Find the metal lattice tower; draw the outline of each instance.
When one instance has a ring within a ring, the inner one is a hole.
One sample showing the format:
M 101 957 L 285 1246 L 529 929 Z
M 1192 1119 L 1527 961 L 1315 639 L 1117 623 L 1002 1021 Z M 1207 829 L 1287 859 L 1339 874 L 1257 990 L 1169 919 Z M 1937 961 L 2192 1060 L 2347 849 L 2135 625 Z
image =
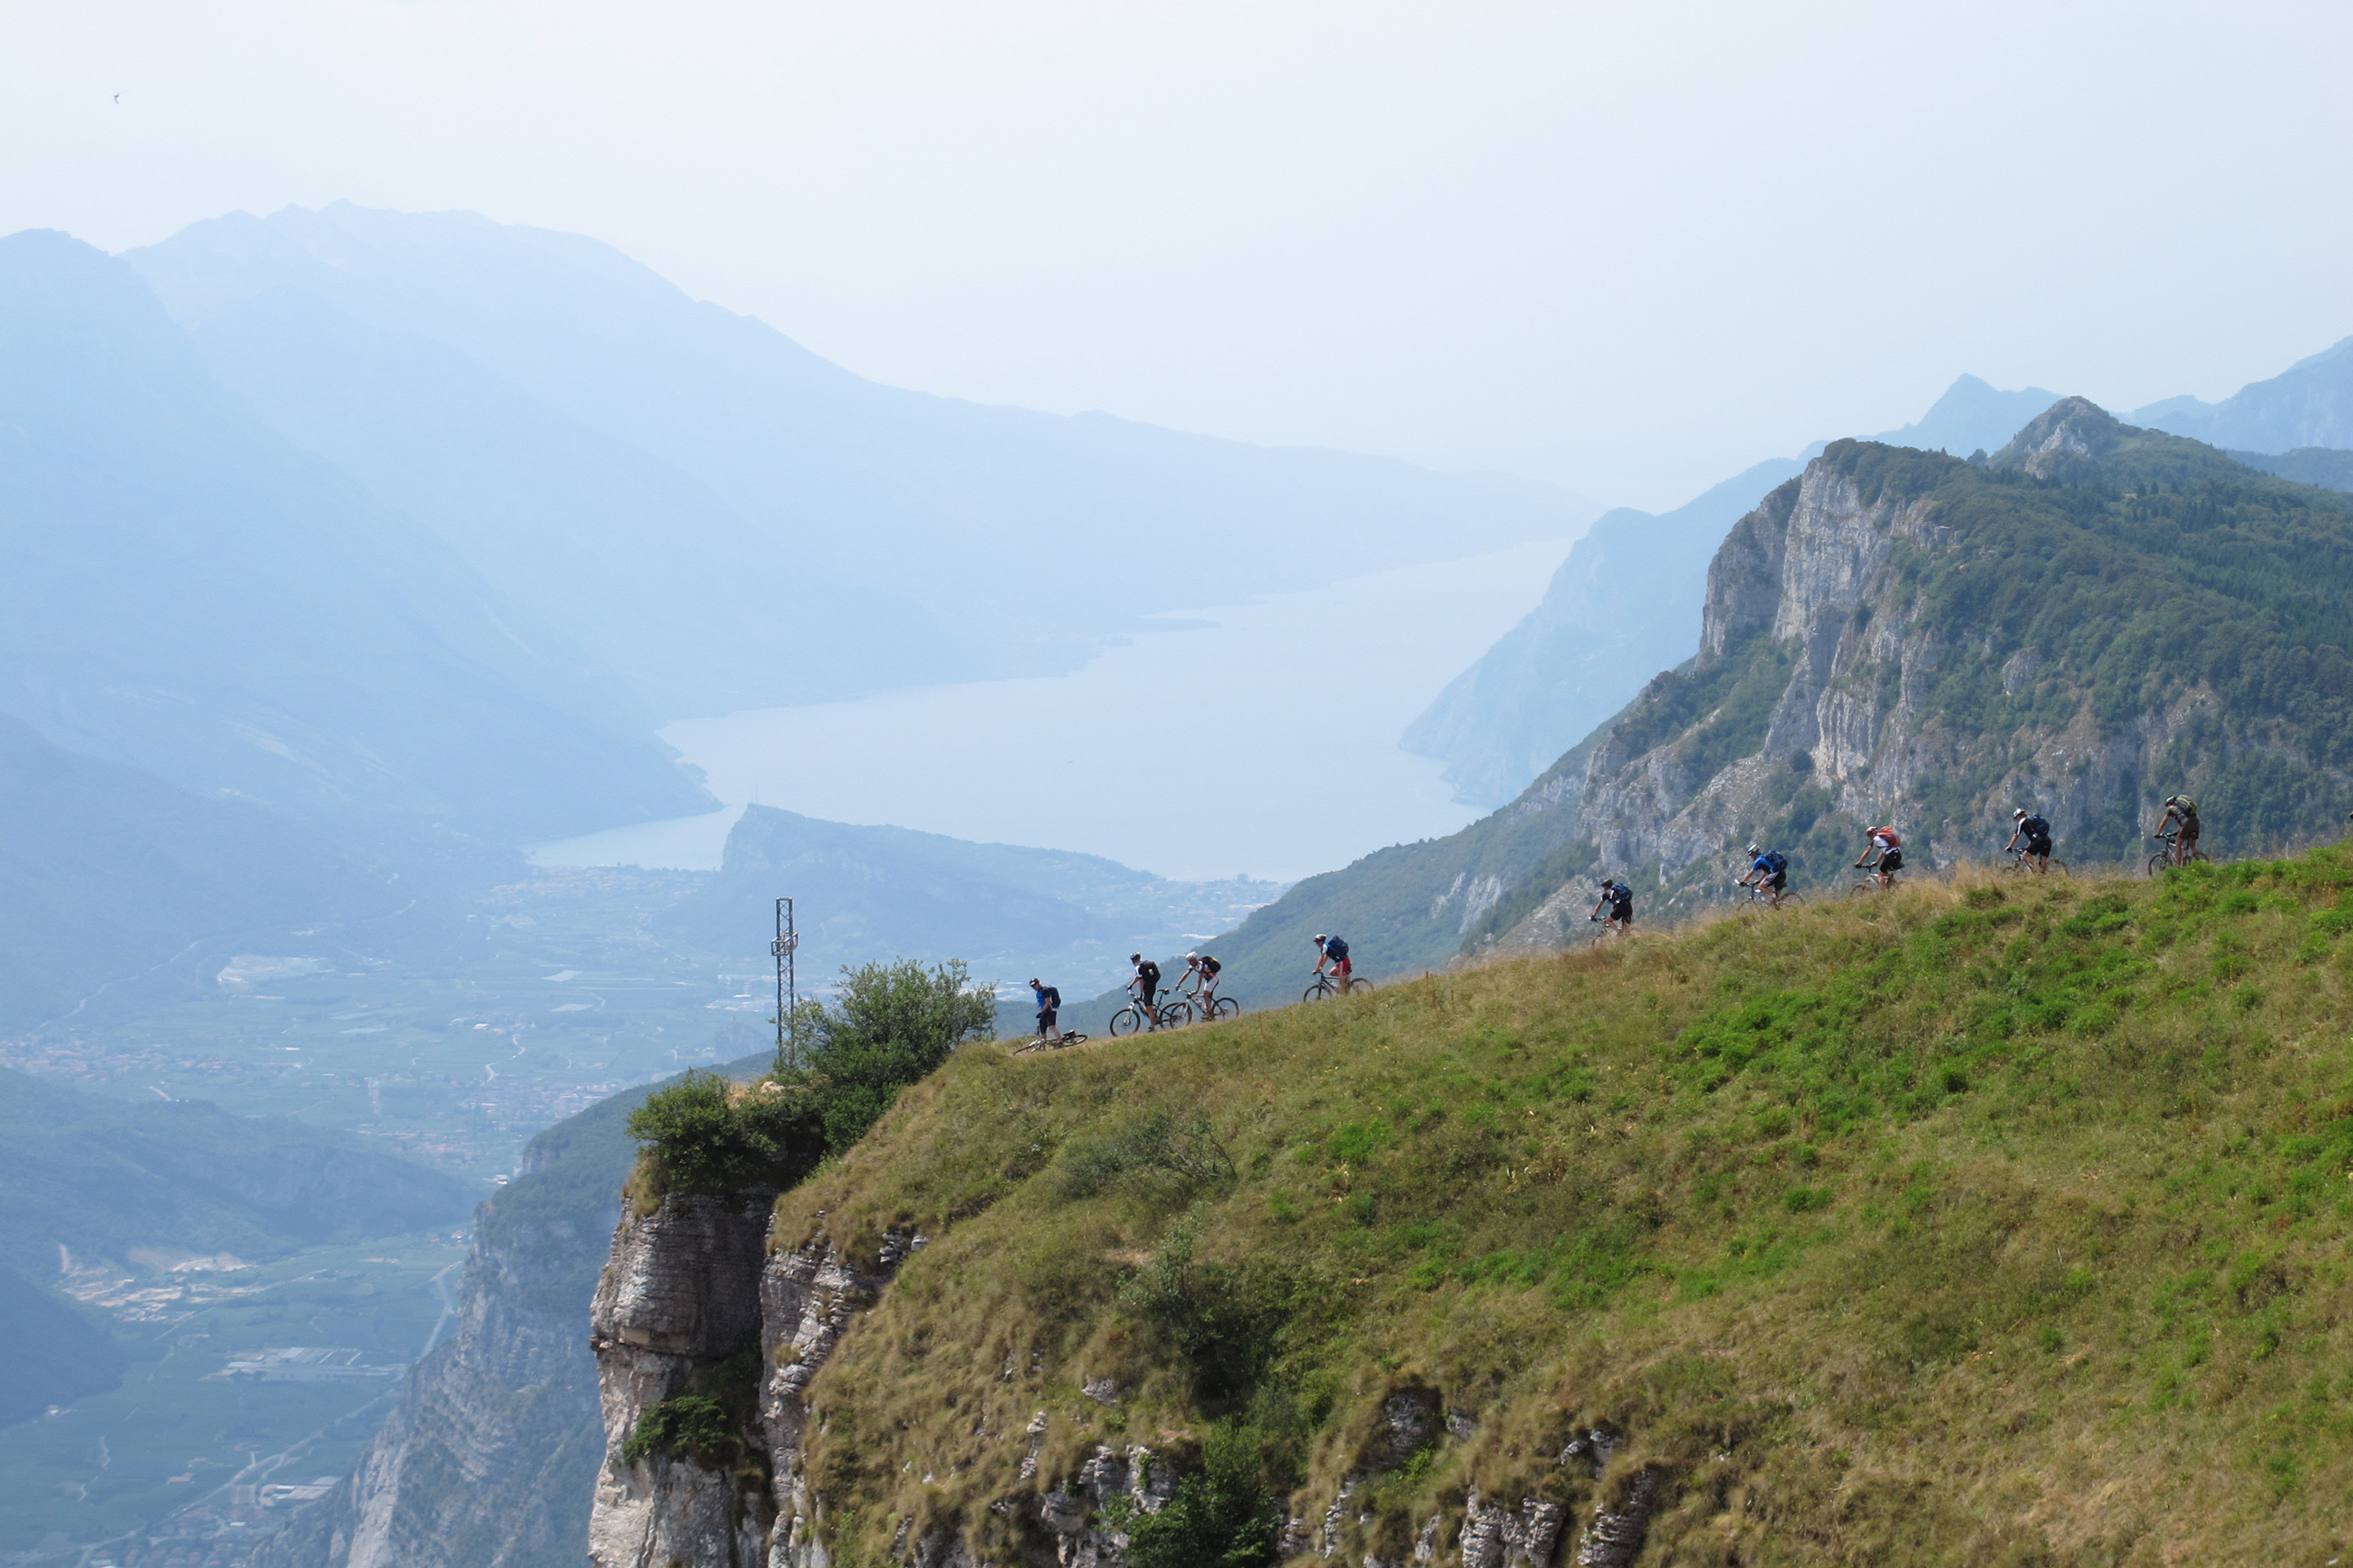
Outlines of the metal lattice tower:
M 795 959 L 797 944 L 793 899 L 780 896 L 776 901 L 776 935 L 770 948 L 776 963 L 776 1046 L 779 1063 L 789 1068 L 797 1068 L 797 983 Z

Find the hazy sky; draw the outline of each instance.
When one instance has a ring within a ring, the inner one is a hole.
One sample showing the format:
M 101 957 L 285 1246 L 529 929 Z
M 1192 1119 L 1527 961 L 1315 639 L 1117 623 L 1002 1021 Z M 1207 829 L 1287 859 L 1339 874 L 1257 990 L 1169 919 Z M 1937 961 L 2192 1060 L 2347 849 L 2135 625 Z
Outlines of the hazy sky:
M 1957 372 L 2084 393 L 2121 408 L 2184 390 L 2219 397 L 2352 333 L 2353 5 L 2316 4 L 1740 4 L 1265 3 L 765 3 L 0 0 L 0 230 L 56 226 L 116 249 L 220 212 L 348 199 L 409 209 L 454 207 L 594 235 L 868 376 L 924 389 L 1066 411 L 1089 408 L 1265 442 L 1312 442 L 1543 472 L 1606 501 L 1672 502 L 1759 457 L 1914 418 Z

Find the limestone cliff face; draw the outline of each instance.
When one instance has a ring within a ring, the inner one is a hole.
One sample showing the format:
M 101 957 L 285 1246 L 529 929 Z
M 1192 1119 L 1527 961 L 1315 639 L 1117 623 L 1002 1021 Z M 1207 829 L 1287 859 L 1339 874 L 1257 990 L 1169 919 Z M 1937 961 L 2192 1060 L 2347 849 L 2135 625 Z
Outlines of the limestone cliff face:
M 2278 577 L 2260 594 L 2216 577 L 2225 546 L 2209 539 L 2216 497 L 2250 520 L 2228 549 L 2337 565 L 2353 546 L 2345 518 L 2205 449 L 2120 425 L 2081 399 L 2066 399 L 2036 420 L 1988 465 L 1849 441 L 1836 444 L 1735 525 L 1710 566 L 1698 659 L 1654 682 L 1594 748 L 1582 777 L 1577 836 L 1595 845 L 1597 868 L 1630 877 L 1653 915 L 1684 914 L 1723 898 L 1752 837 L 1797 852 L 1799 881 L 1822 881 L 1859 853 L 1863 825 L 1896 822 L 1915 866 L 1990 857 L 2007 839 L 2014 804 L 2042 812 L 2078 859 L 2135 859 L 2165 793 L 2227 790 L 2238 810 L 2261 809 L 2275 839 L 2321 831 L 2333 817 L 2324 802 L 2353 785 L 2325 729 L 2303 717 L 2298 681 L 2327 693 L 2346 682 L 2344 649 L 2279 638 L 2279 677 L 2226 702 L 2211 672 L 2229 667 L 2235 624 L 2265 631 L 2295 588 Z M 1562 886 L 1500 939 L 1503 951 L 1546 948 L 1581 927 L 1593 894 L 1583 880 Z M 2316 524 L 2300 535 L 2271 525 L 2292 501 Z M 2186 651 L 2183 625 L 2222 655 Z M 2101 629 L 2146 651 L 2126 659 Z M 2315 625 L 2306 638 L 2340 636 L 2334 625 Z
M 926 1239 L 907 1231 L 886 1232 L 871 1260 L 850 1256 L 824 1234 L 765 1251 L 766 1194 L 737 1200 L 670 1199 L 651 1215 L 622 1220 L 594 1314 L 609 1446 L 590 1530 L 590 1561 L 599 1568 L 829 1568 L 835 1518 L 804 1457 L 814 1428 L 849 1413 L 820 1409 L 815 1389 L 835 1351 L 886 1294 L 901 1266 Z M 1358 1467 L 1333 1497 L 1294 1496 L 1281 1542 L 1284 1560 L 1320 1563 L 1360 1556 L 1366 1568 L 1445 1563 L 1451 1568 L 1615 1568 L 1639 1554 L 1660 1476 L 1645 1465 L 1610 1467 L 1623 1436 L 1603 1427 L 1576 1433 L 1554 1462 L 1590 1499 L 1580 1508 L 1535 1496 L 1487 1496 L 1473 1486 L 1461 1507 L 1421 1521 L 1412 1544 L 1395 1559 L 1364 1552 L 1356 1495 L 1435 1443 L 1474 1438 L 1478 1425 L 1417 1386 L 1390 1395 Z M 965 1531 L 900 1520 L 891 1560 L 905 1568 L 1119 1568 L 1129 1544 L 1112 1505 L 1155 1514 L 1177 1494 L 1182 1467 L 1147 1444 L 1086 1445 L 1058 1464 L 1048 1459 L 1049 1411 L 987 1436 L 1002 1457 L 988 1511 L 1011 1528 L 1003 1557 L 976 1552 Z M 674 1455 L 630 1461 L 622 1451 L 644 1414 L 737 1353 L 752 1334 L 759 1346 L 755 1454 L 721 1467 Z M 1087 1386 L 1087 1396 L 1113 1403 L 1120 1390 L 1107 1382 Z
M 732 1463 L 710 1452 L 657 1452 L 632 1458 L 625 1450 L 649 1412 L 676 1397 L 700 1397 L 724 1407 L 724 1389 L 698 1393 L 697 1378 L 755 1355 L 761 1336 L 760 1287 L 772 1191 L 727 1198 L 672 1195 L 648 1215 L 625 1211 L 592 1308 L 590 1343 L 596 1356 L 607 1447 L 589 1522 L 589 1559 L 600 1568 L 668 1568 L 675 1563 L 716 1568 L 755 1568 L 765 1562 L 770 1514 L 758 1463 Z
M 412 1372 L 398 1406 L 364 1452 L 352 1476 L 258 1551 L 259 1568 L 572 1568 L 578 1563 L 589 1487 L 601 1448 L 595 1369 L 582 1334 L 581 1313 L 603 1224 L 533 1204 L 534 1195 L 564 1178 L 561 1140 L 532 1147 L 522 1177 L 484 1208 L 464 1277 L 455 1332 Z M 610 1213 L 613 1180 L 598 1181 L 593 1207 Z

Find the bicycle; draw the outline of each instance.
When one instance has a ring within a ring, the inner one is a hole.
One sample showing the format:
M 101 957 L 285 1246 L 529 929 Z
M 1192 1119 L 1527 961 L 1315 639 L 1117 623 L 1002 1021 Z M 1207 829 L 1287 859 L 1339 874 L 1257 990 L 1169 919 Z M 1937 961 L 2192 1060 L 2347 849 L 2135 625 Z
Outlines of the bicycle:
M 1878 872 L 1873 868 L 1859 868 L 1864 871 L 1863 876 L 1849 887 L 1848 894 L 1849 898 L 1860 897 L 1867 895 L 1893 891 L 1902 878 L 1902 870 L 1891 874 L 1884 886 L 1880 881 Z
M 1303 994 L 1303 1002 L 1310 1002 L 1335 994 L 1353 994 L 1370 991 L 1375 989 L 1372 981 L 1352 976 L 1345 989 L 1335 984 L 1329 976 L 1318 972 L 1314 977 L 1314 982 Z
M 1183 997 L 1176 997 L 1155 1003 L 1150 1015 L 1152 1026 L 1155 1030 L 1180 1028 L 1192 1022 L 1192 1007 Z M 1139 1003 L 1133 1001 L 1113 1015 L 1109 1025 L 1111 1033 L 1115 1036 L 1131 1035 L 1144 1029 L 1146 1016 Z
M 1588 923 L 1599 922 L 1602 928 L 1583 938 L 1586 947 L 1597 947 L 1612 938 L 1630 935 L 1630 921 L 1621 923 L 1614 916 L 1606 917 L 1597 915 L 1588 915 Z
M 1084 1044 L 1091 1038 L 1082 1032 L 1064 1032 L 1056 1039 L 1041 1034 L 1012 1048 L 1010 1054 L 1018 1055 L 1050 1048 L 1057 1048 Z
M 1206 1022 L 1213 1022 L 1237 1017 L 1241 1010 L 1238 1001 L 1230 997 L 1216 996 L 1205 1002 L 1198 992 L 1187 993 L 1186 1001 L 1189 1013 Z
M 2051 874 L 2065 876 L 2072 876 L 2067 863 L 2054 857 L 2048 859 L 2040 870 L 2031 863 L 2032 858 L 2028 851 L 2021 848 L 2005 852 L 2011 856 L 2010 863 L 2001 868 L 2000 874 L 2010 875 L 2042 874 Z
M 2210 857 L 2201 850 L 2193 849 L 2188 863 L 2177 863 L 2179 830 L 2152 835 L 2152 839 L 2163 843 L 2165 848 L 2150 855 L 2146 862 L 2146 874 L 2154 878 L 2163 871 L 2179 863 L 2211 863 Z
M 1802 906 L 1805 901 L 1803 894 L 1790 888 L 1776 893 L 1767 887 L 1756 884 L 1743 884 L 1736 882 L 1736 886 L 1742 888 L 1744 895 L 1738 907 L 1742 914 L 1754 914 L 1763 911 L 1774 911 L 1792 904 Z

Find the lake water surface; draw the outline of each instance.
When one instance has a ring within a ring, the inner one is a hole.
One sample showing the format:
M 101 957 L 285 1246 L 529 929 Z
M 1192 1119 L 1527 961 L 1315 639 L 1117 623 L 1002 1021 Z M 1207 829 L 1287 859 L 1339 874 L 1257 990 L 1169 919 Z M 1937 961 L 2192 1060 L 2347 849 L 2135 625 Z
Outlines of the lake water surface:
M 537 848 L 541 863 L 711 867 L 744 802 L 754 800 L 834 821 L 902 826 L 975 840 L 1084 851 L 1178 879 L 1249 875 L 1288 880 L 1338 867 L 1378 847 L 1455 832 L 1481 813 L 1453 801 L 1436 763 L 1398 750 L 1396 738 L 1442 687 L 1535 606 L 1570 544 L 1565 540 L 1358 578 L 1331 588 L 1173 616 L 1071 674 L 911 689 L 849 702 L 752 711 L 669 725 L 662 736 L 704 770 L 725 811 L 623 828 Z

